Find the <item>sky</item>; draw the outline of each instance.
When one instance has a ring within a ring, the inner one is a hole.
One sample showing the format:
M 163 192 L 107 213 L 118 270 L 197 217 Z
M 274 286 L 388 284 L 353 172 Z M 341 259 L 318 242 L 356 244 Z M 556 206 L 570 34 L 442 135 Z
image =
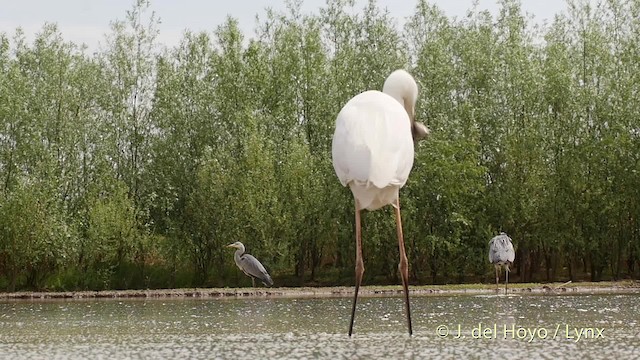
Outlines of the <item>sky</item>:
M 29 40 L 33 39 L 35 33 L 39 32 L 45 23 L 56 23 L 65 40 L 78 44 L 86 43 L 89 50 L 98 50 L 105 41 L 105 35 L 110 32 L 110 23 L 115 20 L 123 20 L 127 10 L 131 9 L 135 0 L 0 0 L 0 31 L 11 37 L 19 26 L 24 30 Z M 237 19 L 246 37 L 252 37 L 254 33 L 256 15 L 264 15 L 267 7 L 277 10 L 285 10 L 285 0 L 151 0 L 151 8 L 160 19 L 158 42 L 170 47 L 178 44 L 186 28 L 194 32 L 211 31 L 224 22 L 228 14 Z M 534 16 L 535 22 L 551 21 L 556 14 L 565 10 L 566 5 L 564 0 L 523 0 L 523 9 Z M 407 17 L 413 14 L 417 0 L 376 0 L 379 7 L 388 9 L 391 14 L 401 26 Z M 473 0 L 427 0 L 439 7 L 450 17 L 463 17 L 472 6 Z M 303 0 L 303 13 L 317 13 L 319 8 L 325 6 L 326 0 Z M 496 14 L 499 7 L 496 0 L 478 0 L 480 9 L 486 9 Z M 362 9 L 368 1 L 356 0 L 355 10 Z

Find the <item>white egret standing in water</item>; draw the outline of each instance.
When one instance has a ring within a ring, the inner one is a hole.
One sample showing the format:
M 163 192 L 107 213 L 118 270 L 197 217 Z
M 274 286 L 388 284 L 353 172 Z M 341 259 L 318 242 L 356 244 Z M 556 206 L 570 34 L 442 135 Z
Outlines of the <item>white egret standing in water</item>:
M 425 125 L 414 121 L 416 100 L 418 95 L 418 87 L 412 76 L 404 70 L 395 70 L 386 80 L 383 86 L 383 91 L 367 91 L 357 95 L 347 102 L 338 114 L 332 145 L 333 166 L 342 185 L 351 188 L 355 202 L 356 259 L 355 270 L 356 284 L 348 336 L 352 335 L 358 293 L 364 271 L 361 234 L 361 209 L 375 210 L 387 205 L 392 205 L 395 211 L 400 259 L 399 268 L 403 284 L 406 315 L 409 334 L 412 334 L 411 318 L 408 288 L 408 260 L 406 255 L 402 230 L 399 199 L 399 190 L 406 182 L 413 165 L 414 155 L 414 142 L 426 136 L 429 131 Z

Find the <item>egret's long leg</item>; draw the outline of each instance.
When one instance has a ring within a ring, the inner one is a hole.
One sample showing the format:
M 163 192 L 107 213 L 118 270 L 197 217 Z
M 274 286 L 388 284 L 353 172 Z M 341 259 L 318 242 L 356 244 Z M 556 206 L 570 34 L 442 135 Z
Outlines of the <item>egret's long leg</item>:
M 349 330 L 349 336 L 351 336 L 353 332 L 354 319 L 355 315 L 358 293 L 364 271 L 364 266 L 362 254 L 361 224 L 361 210 L 359 204 L 357 200 L 355 200 L 355 219 L 356 241 L 356 251 L 355 274 L 356 279 L 354 297 Z
M 500 291 L 499 290 L 499 266 L 501 265 L 495 264 L 496 280 L 496 292 Z
M 400 259 L 399 266 L 399 270 L 401 274 L 404 289 L 405 301 L 405 306 L 407 321 L 408 330 L 410 335 L 412 335 L 412 327 L 410 307 L 409 297 L 408 280 L 408 260 L 406 254 L 404 241 L 403 236 L 400 208 L 399 200 L 397 199 L 395 208 L 397 228 L 397 232 L 399 249 Z
M 252 284 L 253 288 L 257 287 L 255 285 L 255 278 L 251 277 L 252 281 Z

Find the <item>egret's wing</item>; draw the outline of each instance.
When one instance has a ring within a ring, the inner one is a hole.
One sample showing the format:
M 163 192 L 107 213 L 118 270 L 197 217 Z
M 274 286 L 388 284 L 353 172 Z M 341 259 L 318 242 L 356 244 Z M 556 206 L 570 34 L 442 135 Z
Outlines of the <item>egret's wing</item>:
M 264 283 L 270 286 L 273 285 L 273 281 L 262 264 L 253 256 L 249 254 L 245 254 L 240 257 L 240 263 L 244 272 L 249 275 L 260 280 Z
M 343 108 L 337 118 L 335 131 L 332 144 L 332 154 L 334 168 L 342 184 L 346 186 L 349 182 L 354 181 L 365 184 L 372 184 L 379 188 L 384 188 L 390 185 L 404 185 L 412 168 L 414 155 L 413 141 L 411 133 L 411 123 L 405 109 L 393 97 L 378 91 L 368 91 L 358 95 L 350 100 Z

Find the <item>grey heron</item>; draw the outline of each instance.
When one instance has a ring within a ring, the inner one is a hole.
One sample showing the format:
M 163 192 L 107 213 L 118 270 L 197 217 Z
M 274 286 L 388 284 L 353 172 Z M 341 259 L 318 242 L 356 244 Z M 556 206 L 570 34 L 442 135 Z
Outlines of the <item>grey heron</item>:
M 245 246 L 240 242 L 238 241 L 226 246 L 229 247 L 236 248 L 234 259 L 237 266 L 248 276 L 252 279 L 253 288 L 255 285 L 255 280 L 257 279 L 261 281 L 265 286 L 273 286 L 273 281 L 272 279 L 262 264 L 252 255 L 245 253 Z
M 361 232 L 361 210 L 366 209 L 372 211 L 391 204 L 395 211 L 398 244 L 400 257 L 399 268 L 404 289 L 404 297 L 408 331 L 412 334 L 411 318 L 408 287 L 408 260 L 406 255 L 402 229 L 399 199 L 399 190 L 406 182 L 413 165 L 414 157 L 414 142 L 423 138 L 430 132 L 425 125 L 414 120 L 418 88 L 414 78 L 404 70 L 396 70 L 388 76 L 383 85 L 383 91 L 368 91 L 358 94 L 346 103 L 337 116 L 335 132 L 332 141 L 332 158 L 335 171 L 342 185 L 350 188 L 355 200 L 355 233 L 356 237 L 355 290 L 349 332 L 352 336 L 358 293 L 364 271 Z
M 506 233 L 502 232 L 490 240 L 489 247 L 489 259 L 490 263 L 494 264 L 496 273 L 496 289 L 498 289 L 499 283 L 499 275 L 501 266 L 505 267 L 506 278 L 505 283 L 505 294 L 507 293 L 508 277 L 510 270 L 509 266 L 515 261 L 515 253 L 511 238 Z

